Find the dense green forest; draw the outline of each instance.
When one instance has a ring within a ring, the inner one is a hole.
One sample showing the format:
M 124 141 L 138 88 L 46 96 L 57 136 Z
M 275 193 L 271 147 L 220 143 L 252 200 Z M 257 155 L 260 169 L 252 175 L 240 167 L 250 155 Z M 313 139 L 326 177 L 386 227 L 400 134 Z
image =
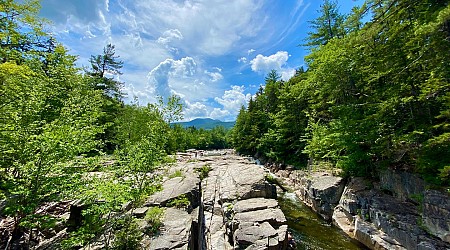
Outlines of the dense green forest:
M 137 98 L 129 104 L 124 102 L 123 83 L 117 80 L 123 65 L 112 44 L 107 44 L 89 59 L 90 67 L 83 69 L 76 66 L 77 56 L 73 55 L 46 30 L 47 21 L 38 17 L 39 0 L 17 1 L 5 0 L 0 5 L 0 215 L 12 218 L 11 231 L 0 234 L 0 246 L 6 249 L 19 239 L 24 246 L 32 246 L 42 232 L 57 225 L 58 221 L 52 215 L 41 212 L 42 204 L 74 200 L 91 205 L 84 212 L 84 224 L 71 227 L 70 236 L 62 242 L 60 248 L 70 249 L 85 245 L 113 227 L 116 240 L 110 248 L 130 249 L 140 241 L 135 237 L 136 225 L 130 218 L 114 216 L 126 201 L 132 201 L 136 207 L 142 199 L 159 188 L 159 177 L 152 174 L 159 166 L 172 163 L 171 154 L 191 148 L 204 149 L 218 149 L 233 146 L 238 152 L 300 167 L 318 163 L 335 165 L 351 176 L 374 176 L 377 170 L 390 167 L 421 173 L 427 180 L 438 186 L 450 185 L 450 7 L 447 0 L 369 0 L 349 14 L 340 14 L 336 3 L 326 0 L 322 6 L 320 17 L 310 23 L 313 30 L 301 46 L 307 46 L 311 53 L 306 57 L 307 67 L 299 69 L 289 81 L 282 81 L 275 70 L 267 75 L 264 85 L 241 111 L 231 132 L 221 127 L 210 130 L 183 127 L 172 123 L 183 118 L 180 98 L 176 96 L 143 106 Z
M 313 164 L 330 164 L 343 169 L 346 175 L 359 176 L 375 176 L 377 170 L 389 167 L 421 173 L 429 181 L 438 185 L 450 185 L 450 40 L 450 8 L 448 1 L 430 0 L 390 0 L 386 1 L 368 0 L 359 8 L 354 8 L 350 14 L 340 14 L 336 2 L 326 0 L 321 7 L 319 18 L 310 22 L 312 30 L 300 46 L 307 46 L 311 53 L 305 58 L 307 69 L 300 68 L 289 81 L 282 81 L 274 70 L 266 78 L 265 83 L 250 101 L 247 108 L 241 109 L 232 134 L 233 145 L 239 152 L 256 156 L 271 161 L 292 164 L 301 167 Z
M 142 198 L 158 189 L 158 178 L 148 174 L 162 164 L 170 164 L 174 160 L 167 155 L 190 148 L 207 149 L 216 149 L 228 147 L 226 139 L 228 131 L 220 127 L 210 130 L 169 126 L 172 122 L 182 119 L 182 106 L 178 97 L 173 96 L 166 100 L 160 99 L 159 103 L 142 106 L 136 98 L 131 104 L 124 104 L 123 82 L 116 80 L 124 63 L 115 52 L 115 45 L 108 44 L 103 48 L 98 48 L 100 55 L 91 55 L 89 68 L 81 69 L 76 66 L 77 57 L 68 53 L 66 48 L 46 31 L 48 22 L 38 17 L 39 1 L 16 1 L 9 0 L 0 2 L 0 83 L 0 215 L 12 218 L 11 230 L 0 233 L 0 246 L 5 250 L 19 240 L 23 247 L 32 246 L 39 237 L 39 233 L 56 226 L 58 222 L 54 216 L 39 211 L 43 204 L 77 199 L 83 204 L 91 204 L 84 214 L 85 222 L 81 225 L 72 225 L 70 237 L 62 242 L 61 249 L 84 245 L 112 226 L 119 228 L 116 237 L 133 237 L 134 223 L 125 223 L 127 219 L 113 217 L 114 212 L 118 211 L 124 202 L 132 200 L 135 206 L 141 202 Z M 130 249 L 139 239 L 127 238 L 115 242 L 117 249 Z M 105 173 L 97 177 L 89 175 L 93 170 Z

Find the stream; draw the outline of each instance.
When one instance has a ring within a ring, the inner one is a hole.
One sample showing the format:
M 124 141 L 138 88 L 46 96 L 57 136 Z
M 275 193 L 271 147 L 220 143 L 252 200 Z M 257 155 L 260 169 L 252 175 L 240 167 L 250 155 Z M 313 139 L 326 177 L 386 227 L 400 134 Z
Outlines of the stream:
M 278 201 L 281 208 L 287 219 L 290 230 L 297 244 L 297 249 L 321 249 L 325 250 L 330 249 L 341 249 L 345 250 L 362 249 L 367 249 L 364 245 L 350 238 L 337 228 L 331 225 L 322 219 L 299 200 L 294 193 L 284 193 L 279 195 Z

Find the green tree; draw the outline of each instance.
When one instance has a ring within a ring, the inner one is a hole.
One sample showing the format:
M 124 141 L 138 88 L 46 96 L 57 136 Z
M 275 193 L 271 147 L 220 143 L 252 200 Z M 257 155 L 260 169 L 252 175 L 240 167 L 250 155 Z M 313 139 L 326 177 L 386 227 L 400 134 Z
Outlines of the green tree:
M 310 26 L 314 31 L 308 32 L 308 36 L 306 40 L 306 46 L 312 47 L 316 47 L 327 44 L 331 39 L 336 38 L 341 38 L 345 35 L 344 26 L 343 27 L 345 17 L 341 14 L 340 14 L 337 6 L 337 2 L 332 0 L 324 0 L 324 3 L 320 7 L 322 8 L 317 12 L 321 13 L 319 17 L 311 21 L 310 22 Z
M 105 150 L 112 151 L 117 145 L 114 144 L 114 131 L 117 131 L 114 127 L 114 121 L 123 106 L 123 94 L 121 89 L 124 84 L 113 78 L 123 73 L 119 70 L 123 67 L 123 62 L 119 60 L 119 56 L 115 56 L 115 46 L 109 43 L 103 50 L 103 54 L 99 55 L 92 55 L 90 59 L 91 69 L 86 70 L 88 76 L 90 76 L 90 82 L 93 89 L 102 91 L 103 95 L 103 102 L 102 107 L 103 115 L 101 118 L 101 122 L 105 127 L 105 132 L 98 135 L 98 138 L 102 140 L 104 144 L 103 146 Z

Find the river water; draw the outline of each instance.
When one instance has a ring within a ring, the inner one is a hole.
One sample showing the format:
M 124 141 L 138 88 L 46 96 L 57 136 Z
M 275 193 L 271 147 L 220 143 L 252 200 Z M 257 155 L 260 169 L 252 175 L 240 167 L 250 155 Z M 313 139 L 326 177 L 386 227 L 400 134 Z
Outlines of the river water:
M 312 249 L 317 250 L 340 249 L 344 250 L 363 249 L 367 249 L 360 243 L 350 238 L 337 228 L 331 225 L 322 219 L 299 200 L 294 193 L 283 193 L 285 194 L 280 194 L 278 199 L 279 204 L 287 219 L 290 230 L 297 243 L 297 249 Z

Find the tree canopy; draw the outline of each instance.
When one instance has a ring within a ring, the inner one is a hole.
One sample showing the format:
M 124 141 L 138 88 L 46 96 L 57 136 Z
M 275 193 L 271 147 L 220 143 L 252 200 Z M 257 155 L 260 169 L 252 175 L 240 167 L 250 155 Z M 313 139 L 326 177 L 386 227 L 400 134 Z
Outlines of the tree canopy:
M 343 169 L 347 175 L 372 176 L 385 167 L 398 168 L 420 173 L 428 180 L 439 185 L 448 185 L 450 174 L 449 114 L 450 46 L 450 6 L 443 1 L 370 0 L 347 15 L 339 14 L 336 2 L 326 0 L 321 7 L 320 16 L 311 22 L 311 29 L 306 45 L 311 48 L 311 53 L 306 57 L 307 71 L 300 70 L 287 83 L 278 80 L 274 83 L 270 74 L 266 79 L 265 85 L 248 104 L 248 108 L 241 109 L 233 133 L 233 144 L 238 151 L 264 157 L 269 160 L 294 164 L 300 167 L 309 164 L 330 163 Z M 369 14 L 370 18 L 364 23 L 361 18 Z

